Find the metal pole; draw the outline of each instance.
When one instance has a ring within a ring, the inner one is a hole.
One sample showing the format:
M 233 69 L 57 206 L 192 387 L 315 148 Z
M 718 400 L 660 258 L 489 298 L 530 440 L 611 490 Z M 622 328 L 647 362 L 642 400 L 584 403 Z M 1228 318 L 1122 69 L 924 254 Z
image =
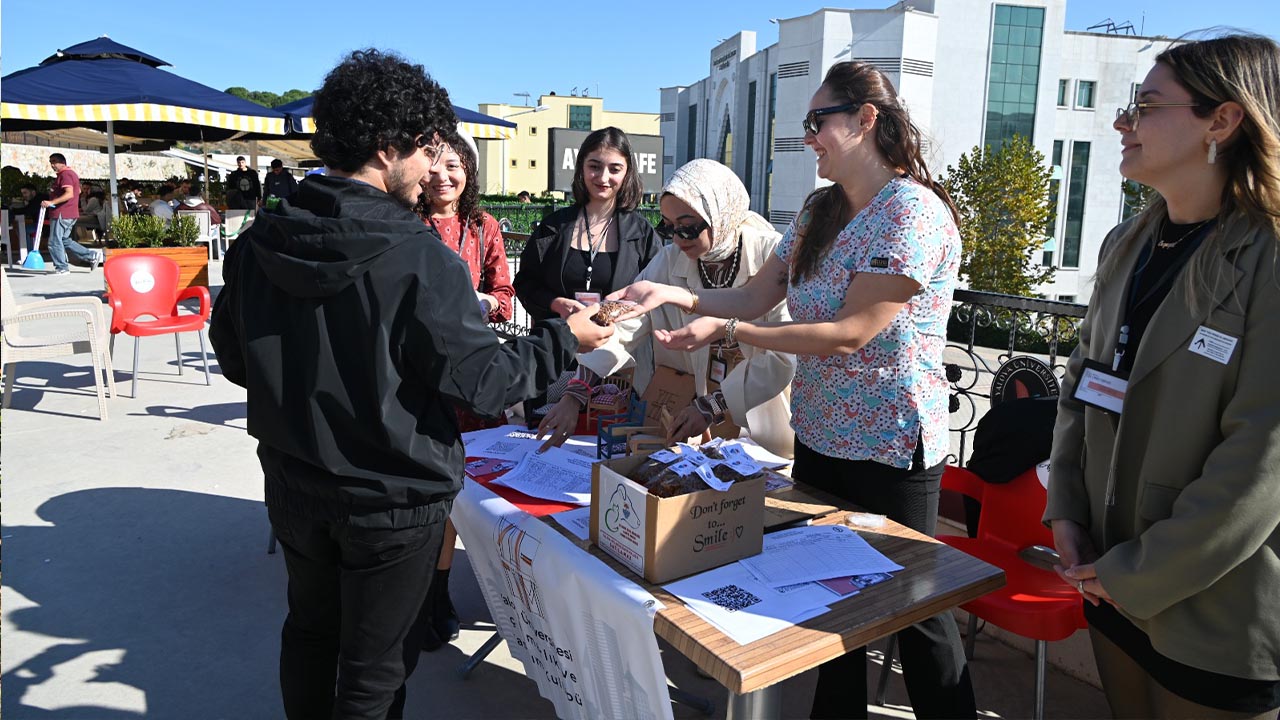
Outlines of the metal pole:
M 108 207 L 108 224 L 114 218 L 118 200 L 117 174 L 114 129 L 112 120 L 106 120 L 109 167 L 109 183 L 110 201 Z M 102 228 L 104 236 L 109 228 Z
M 781 689 L 777 684 L 741 695 L 730 692 L 725 720 L 775 720 L 782 717 L 781 708 Z

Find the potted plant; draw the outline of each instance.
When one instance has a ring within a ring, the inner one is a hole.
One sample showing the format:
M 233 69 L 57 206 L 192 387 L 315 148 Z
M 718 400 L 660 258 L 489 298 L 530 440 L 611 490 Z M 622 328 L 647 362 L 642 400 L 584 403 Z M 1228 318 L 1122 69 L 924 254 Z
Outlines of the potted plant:
M 208 250 L 197 244 L 200 233 L 199 225 L 195 219 L 189 216 L 178 216 L 167 222 L 162 218 L 150 215 L 123 215 L 113 220 L 107 243 L 107 255 L 142 253 L 169 257 L 179 264 L 179 288 L 208 285 Z

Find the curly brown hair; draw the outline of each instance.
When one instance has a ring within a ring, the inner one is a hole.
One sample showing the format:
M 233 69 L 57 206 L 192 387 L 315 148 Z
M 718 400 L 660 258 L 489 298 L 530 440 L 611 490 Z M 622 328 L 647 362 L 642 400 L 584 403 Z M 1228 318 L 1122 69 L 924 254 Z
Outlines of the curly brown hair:
M 465 184 L 457 201 L 456 214 L 469 225 L 478 229 L 482 224 L 484 212 L 480 208 L 478 197 L 478 160 L 466 142 L 457 132 L 453 131 L 442 135 L 443 142 L 458 155 L 463 165 L 465 176 Z M 425 220 L 429 218 L 431 211 L 429 191 L 424 191 L 420 195 L 414 211 Z

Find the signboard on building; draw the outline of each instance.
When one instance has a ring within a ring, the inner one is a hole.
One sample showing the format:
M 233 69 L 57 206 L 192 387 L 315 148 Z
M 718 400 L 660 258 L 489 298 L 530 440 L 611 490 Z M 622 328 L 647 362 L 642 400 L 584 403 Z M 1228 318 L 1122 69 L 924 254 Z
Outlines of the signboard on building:
M 573 178 L 579 149 L 590 132 L 560 128 L 551 128 L 549 138 L 549 157 L 548 183 L 549 189 L 564 192 L 571 196 Z M 632 146 L 634 166 L 640 177 L 644 193 L 659 193 L 662 187 L 662 168 L 663 138 L 659 135 L 629 134 L 627 136 Z

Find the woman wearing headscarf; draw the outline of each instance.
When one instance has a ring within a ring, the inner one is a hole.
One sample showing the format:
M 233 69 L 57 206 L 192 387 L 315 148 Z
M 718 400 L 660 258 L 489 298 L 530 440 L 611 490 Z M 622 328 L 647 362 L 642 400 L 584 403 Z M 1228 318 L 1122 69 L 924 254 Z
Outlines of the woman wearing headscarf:
M 697 398 L 674 417 L 669 430 L 670 439 L 697 436 L 726 419 L 747 430 L 751 438 L 773 452 L 790 458 L 795 437 L 790 427 L 790 404 L 786 391 L 794 375 L 795 359 L 791 354 L 720 342 L 685 353 L 652 343 L 652 331 L 680 328 L 698 316 L 670 304 L 647 314 L 615 325 L 615 336 L 605 347 L 578 356 L 580 372 L 564 397 L 539 425 L 539 435 L 550 434 L 548 444 L 560 444 L 572 432 L 592 386 L 601 378 L 633 364 L 640 349 L 652 345 L 654 366 L 664 366 L 693 375 Z M 636 278 L 699 291 L 716 288 L 741 287 L 760 271 L 779 243 L 780 235 L 764 218 L 749 209 L 749 193 L 731 169 L 710 159 L 696 159 L 676 170 L 659 198 L 663 222 L 655 231 L 670 242 Z M 634 385 L 642 391 L 651 380 L 655 368 L 636 362 Z M 775 323 L 790 319 L 783 300 L 757 319 Z

